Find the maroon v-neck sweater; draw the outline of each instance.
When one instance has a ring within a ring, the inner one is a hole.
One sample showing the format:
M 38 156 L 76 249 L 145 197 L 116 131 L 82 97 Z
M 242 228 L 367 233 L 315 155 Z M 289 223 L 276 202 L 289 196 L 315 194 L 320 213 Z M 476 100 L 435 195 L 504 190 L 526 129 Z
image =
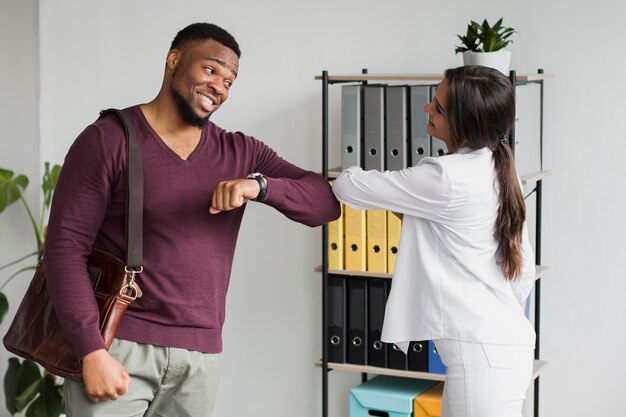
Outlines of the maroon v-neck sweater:
M 313 172 L 303 170 L 285 161 L 262 142 L 238 132 L 228 132 L 209 122 L 203 130 L 200 142 L 187 160 L 183 160 L 169 148 L 151 128 L 139 107 L 135 106 L 125 110 L 132 116 L 141 146 L 144 165 L 144 227 L 143 272 L 137 280 L 145 295 L 132 304 L 122 322 L 117 336 L 125 340 L 210 353 L 221 352 L 226 295 L 237 237 L 245 207 L 211 216 L 208 211 L 215 186 L 219 181 L 242 178 L 253 172 L 262 172 L 269 179 L 265 204 L 272 206 L 291 219 L 310 226 L 320 225 L 339 217 L 339 206 L 326 180 Z M 98 327 L 98 311 L 84 261 L 93 246 L 125 259 L 125 177 L 126 149 L 124 131 L 116 116 L 109 114 L 88 127 L 78 137 L 67 154 L 55 192 L 46 239 L 45 266 L 51 297 L 64 331 L 79 358 L 104 346 Z

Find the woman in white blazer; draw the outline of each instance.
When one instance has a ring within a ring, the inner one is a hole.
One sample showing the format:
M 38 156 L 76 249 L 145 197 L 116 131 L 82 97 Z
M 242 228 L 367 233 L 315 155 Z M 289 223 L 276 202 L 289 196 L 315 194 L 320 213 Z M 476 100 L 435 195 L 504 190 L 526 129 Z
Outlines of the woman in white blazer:
M 523 313 L 523 305 L 533 286 L 535 275 L 534 255 L 529 244 L 525 220 L 525 204 L 512 153 L 505 139 L 515 120 L 515 91 L 507 77 L 493 69 L 479 66 L 467 66 L 447 70 L 432 101 L 423 108 L 429 116 L 427 132 L 445 142 L 450 152 L 444 156 L 423 158 L 416 166 L 398 171 L 365 171 L 358 167 L 348 168 L 334 181 L 333 189 L 339 201 L 358 209 L 386 209 L 399 214 L 403 219 L 399 249 L 383 327 L 383 341 L 395 344 L 406 352 L 411 340 L 433 340 L 447 370 L 441 417 L 520 417 L 523 402 L 532 377 L 535 331 Z

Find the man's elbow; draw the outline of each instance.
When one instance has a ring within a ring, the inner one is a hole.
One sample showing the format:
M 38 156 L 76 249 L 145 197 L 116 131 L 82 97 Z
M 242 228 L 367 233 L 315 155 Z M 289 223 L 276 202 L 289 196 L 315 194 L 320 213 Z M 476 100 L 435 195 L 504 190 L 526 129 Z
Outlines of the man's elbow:
M 339 218 L 341 214 L 341 206 L 339 202 L 335 198 L 332 204 L 328 214 L 327 219 L 323 223 L 327 223 L 335 220 Z
M 318 205 L 316 211 L 315 216 L 304 219 L 303 218 L 300 222 L 305 225 L 311 227 L 315 227 L 320 226 L 335 220 L 339 218 L 341 214 L 341 207 L 339 202 L 333 198 L 333 199 L 326 204 Z

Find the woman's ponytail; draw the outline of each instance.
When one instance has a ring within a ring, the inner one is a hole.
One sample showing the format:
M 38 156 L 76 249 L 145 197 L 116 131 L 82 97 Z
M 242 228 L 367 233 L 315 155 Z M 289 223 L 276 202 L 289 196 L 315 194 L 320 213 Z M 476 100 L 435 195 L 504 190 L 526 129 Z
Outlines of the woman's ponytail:
M 473 149 L 490 148 L 493 152 L 496 175 L 496 186 L 499 190 L 499 206 L 494 235 L 498 242 L 497 256 L 505 279 L 512 280 L 520 276 L 522 267 L 521 237 L 526 214 L 525 203 L 520 185 L 517 178 L 512 150 L 503 138 L 510 132 L 515 120 L 515 91 L 509 79 L 497 70 L 487 67 L 470 65 L 447 70 L 445 76 L 448 81 L 447 96 L 447 115 L 453 148 L 458 149 L 465 145 Z
M 493 152 L 496 173 L 499 189 L 499 210 L 494 234 L 498 242 L 498 252 L 500 265 L 506 280 L 513 280 L 521 275 L 522 261 L 522 252 L 521 248 L 522 230 L 526 215 L 525 203 L 519 182 L 516 173 L 513 155 L 511 150 L 505 141 L 496 146 Z

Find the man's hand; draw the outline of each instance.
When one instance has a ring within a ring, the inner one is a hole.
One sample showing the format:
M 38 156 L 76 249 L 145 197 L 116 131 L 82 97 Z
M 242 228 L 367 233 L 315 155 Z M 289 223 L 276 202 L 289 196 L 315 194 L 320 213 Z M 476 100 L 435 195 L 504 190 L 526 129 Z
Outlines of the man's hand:
M 116 360 L 104 348 L 90 353 L 83 358 L 83 364 L 82 368 L 84 385 L 86 394 L 91 402 L 97 403 L 103 400 L 117 400 L 120 395 L 126 394 L 130 381 L 130 377 L 123 366 Z
M 216 214 L 222 211 L 226 211 L 238 208 L 242 206 L 249 201 L 254 199 L 258 196 L 260 189 L 258 182 L 254 179 L 237 179 L 219 182 L 212 197 L 212 204 L 209 210 L 210 214 Z

